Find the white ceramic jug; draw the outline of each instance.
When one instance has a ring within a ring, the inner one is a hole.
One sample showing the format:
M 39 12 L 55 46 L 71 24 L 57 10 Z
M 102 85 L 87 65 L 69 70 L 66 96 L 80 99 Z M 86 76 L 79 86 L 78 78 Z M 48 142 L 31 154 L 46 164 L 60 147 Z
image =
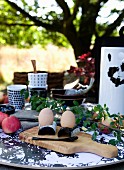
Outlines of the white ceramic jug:
M 124 115 L 124 36 L 123 31 L 124 33 L 124 28 L 123 26 L 120 30 L 120 37 L 106 37 L 103 41 L 101 47 L 101 53 L 100 72 L 100 77 L 99 96 L 99 104 L 100 104 L 103 106 L 105 103 L 109 109 L 110 114 L 115 114 L 119 113 Z
M 105 103 L 108 107 L 111 114 L 115 114 L 119 113 L 124 114 L 124 47 L 102 47 L 101 50 L 101 57 L 100 76 L 100 81 L 99 100 L 99 104 L 104 105 Z

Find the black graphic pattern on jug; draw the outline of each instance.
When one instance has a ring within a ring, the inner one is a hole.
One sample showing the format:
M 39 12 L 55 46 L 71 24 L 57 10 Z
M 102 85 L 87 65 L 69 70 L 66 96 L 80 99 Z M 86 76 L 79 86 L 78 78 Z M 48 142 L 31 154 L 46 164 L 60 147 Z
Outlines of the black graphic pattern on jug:
M 108 73 L 108 77 L 109 77 L 111 82 L 115 84 L 115 87 L 119 87 L 117 86 L 124 84 L 124 60 L 121 59 L 121 61 L 120 65 L 116 66 L 109 67 Z M 112 58 L 111 54 L 109 52 L 108 57 L 109 62 L 111 62 L 111 58 Z

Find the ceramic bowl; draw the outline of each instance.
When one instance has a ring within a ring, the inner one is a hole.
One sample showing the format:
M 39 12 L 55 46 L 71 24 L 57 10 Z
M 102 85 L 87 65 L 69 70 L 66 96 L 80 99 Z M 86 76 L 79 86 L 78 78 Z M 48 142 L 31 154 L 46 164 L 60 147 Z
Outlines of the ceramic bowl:
M 84 95 L 78 95 L 80 94 L 76 95 L 71 96 L 73 95 L 65 95 L 65 90 L 63 89 L 52 89 L 51 91 L 52 97 L 56 100 L 61 100 L 65 102 L 65 105 L 69 106 L 73 106 L 73 104 L 74 106 L 73 101 L 76 101 L 80 104 L 82 104 L 83 100 L 87 97 Z
M 15 111 L 15 107 L 11 105 L 7 104 L 0 104 L 0 111 L 9 115 L 13 114 Z

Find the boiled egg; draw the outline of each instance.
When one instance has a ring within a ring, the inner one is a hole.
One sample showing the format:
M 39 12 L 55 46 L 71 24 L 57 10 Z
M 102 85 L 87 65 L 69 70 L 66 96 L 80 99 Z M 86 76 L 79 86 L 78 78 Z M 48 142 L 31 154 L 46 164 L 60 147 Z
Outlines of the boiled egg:
M 62 127 L 64 127 L 73 128 L 75 125 L 75 116 L 73 112 L 68 110 L 64 112 L 62 113 L 64 114 L 62 114 L 60 122 Z
M 44 126 L 51 125 L 53 123 L 54 117 L 53 111 L 49 108 L 45 108 L 41 110 L 38 117 L 39 124 L 40 126 Z

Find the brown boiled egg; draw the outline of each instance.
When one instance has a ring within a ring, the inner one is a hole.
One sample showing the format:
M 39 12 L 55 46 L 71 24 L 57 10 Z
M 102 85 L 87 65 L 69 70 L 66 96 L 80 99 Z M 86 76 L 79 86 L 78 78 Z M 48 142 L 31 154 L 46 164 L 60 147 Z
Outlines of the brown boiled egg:
M 49 108 L 45 108 L 41 110 L 38 117 L 39 124 L 40 126 L 44 126 L 51 125 L 53 123 L 54 117 L 53 111 Z
M 75 117 L 74 113 L 68 110 L 64 112 L 63 113 L 61 117 L 61 121 L 60 122 L 62 127 L 64 127 L 73 128 L 75 125 Z

